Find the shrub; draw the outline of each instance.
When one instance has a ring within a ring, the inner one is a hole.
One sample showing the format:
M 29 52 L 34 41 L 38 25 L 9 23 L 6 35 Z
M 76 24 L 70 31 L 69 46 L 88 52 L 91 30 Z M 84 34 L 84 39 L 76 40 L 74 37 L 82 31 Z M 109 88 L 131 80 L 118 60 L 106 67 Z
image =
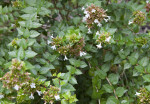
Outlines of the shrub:
M 134 0 L 57 0 L 1 0 L 0 3 L 0 77 L 0 103 L 5 104 L 65 104 L 142 104 L 149 104 L 150 84 L 150 65 L 149 60 L 150 56 L 149 52 L 150 48 L 150 43 L 149 41 L 150 37 L 148 29 L 150 3 L 146 2 L 143 0 L 138 1 Z

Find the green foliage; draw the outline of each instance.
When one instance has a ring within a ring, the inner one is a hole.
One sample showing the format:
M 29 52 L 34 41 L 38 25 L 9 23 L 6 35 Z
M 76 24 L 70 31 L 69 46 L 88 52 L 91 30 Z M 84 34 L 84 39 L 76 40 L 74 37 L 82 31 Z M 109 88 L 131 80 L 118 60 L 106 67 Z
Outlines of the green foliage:
M 149 16 L 150 4 L 145 2 L 145 0 L 1 0 L 0 3 L 0 77 L 0 103 L 5 104 L 75 104 L 149 104 L 150 86 L 150 53 L 149 55 L 150 47 L 150 34 L 148 30 L 146 32 L 142 30 L 147 25 L 150 20 Z

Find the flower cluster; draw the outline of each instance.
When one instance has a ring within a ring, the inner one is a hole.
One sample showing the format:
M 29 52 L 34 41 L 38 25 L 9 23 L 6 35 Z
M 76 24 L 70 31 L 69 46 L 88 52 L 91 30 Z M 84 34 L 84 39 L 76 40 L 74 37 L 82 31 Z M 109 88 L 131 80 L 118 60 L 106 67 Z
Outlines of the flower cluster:
M 18 103 L 22 103 L 26 100 L 23 99 L 28 98 L 28 100 L 30 100 L 34 99 L 34 96 L 37 92 L 38 96 L 42 96 L 43 92 L 42 93 L 42 89 L 46 87 L 45 85 L 44 87 L 44 82 L 37 79 L 31 78 L 33 79 L 28 81 L 30 82 L 25 83 L 24 82 L 22 87 L 21 85 L 21 87 L 17 92 L 17 98 L 16 98 Z
M 82 56 L 86 55 L 85 51 L 83 54 L 83 48 L 85 45 L 84 39 L 82 38 L 81 37 L 80 41 L 75 44 L 71 47 L 70 48 L 69 53 L 72 55 L 78 56 Z
M 135 95 L 138 97 L 138 101 L 139 103 L 137 104 L 150 104 L 150 92 L 145 88 L 141 88 L 138 94 L 137 91 Z
M 94 24 L 95 24 L 100 27 L 103 25 L 101 23 L 104 19 L 105 23 L 106 21 L 107 23 L 110 18 L 110 16 L 107 16 L 106 11 L 105 9 L 104 11 L 104 9 L 94 5 L 93 3 L 92 5 L 87 7 L 86 10 L 83 6 L 82 10 L 84 10 L 85 17 L 83 17 L 83 22 L 86 22 L 88 27 L 88 28 L 92 28 Z
M 21 7 L 22 5 L 20 1 L 18 0 L 14 1 L 11 2 L 13 7 Z
M 99 44 L 95 46 L 98 46 L 96 47 L 100 49 L 101 47 L 102 49 L 102 43 L 109 43 L 111 39 L 111 34 L 108 32 L 101 32 L 101 33 L 98 31 L 97 31 L 95 36 L 96 40 L 96 42 Z
M 48 103 L 53 104 L 54 101 L 57 100 L 55 101 L 60 100 L 60 97 L 58 93 L 59 89 L 59 88 L 52 86 L 51 85 L 49 89 L 46 89 L 48 90 L 43 93 L 43 98 L 41 99 L 44 99 L 45 103 L 45 104 Z
M 147 3 L 146 6 L 146 12 L 149 12 L 150 10 L 150 3 Z
M 24 84 L 28 82 L 30 79 L 29 75 L 31 74 L 27 72 L 25 72 L 25 66 L 24 62 L 20 61 L 16 59 L 12 59 L 12 65 L 10 67 L 11 70 L 5 74 L 2 78 L 0 78 L 1 81 L 2 79 L 3 85 L 6 89 L 7 88 L 11 89 L 14 88 L 15 90 L 19 90 L 20 87 L 24 85 L 23 84 L 22 82 L 24 82 Z
M 134 17 L 133 22 L 134 23 L 140 25 L 145 21 L 146 17 L 144 12 L 140 11 L 135 11 L 133 14 Z
M 54 38 L 55 37 L 53 37 L 51 42 L 49 42 L 52 46 L 50 47 L 54 50 L 55 50 L 62 55 L 66 56 L 65 57 L 64 60 L 67 60 L 66 54 L 67 56 L 68 54 L 74 56 L 74 55 L 77 56 L 83 56 L 87 53 L 84 52 L 84 54 L 82 54 L 83 50 L 83 48 L 85 45 L 84 39 L 79 32 L 79 30 L 69 30 L 69 31 L 65 36 L 61 37 L 58 36 Z
M 10 67 L 10 71 L 8 72 L 1 78 L 0 79 L 3 83 L 3 87 L 9 89 L 13 91 L 17 91 L 17 98 L 16 96 L 17 103 L 22 103 L 26 101 L 25 99 L 31 100 L 34 99 L 34 94 L 38 94 L 37 95 L 42 97 L 42 93 L 43 94 L 43 98 L 41 99 L 49 98 L 49 95 L 45 95 L 48 89 L 49 92 L 54 92 L 56 93 L 52 93 L 54 94 L 53 99 L 53 103 L 56 100 L 58 100 L 58 97 L 56 96 L 56 99 L 54 96 L 56 95 L 58 95 L 58 90 L 59 92 L 58 88 L 52 86 L 51 85 L 49 89 L 49 85 L 45 84 L 47 82 L 43 83 L 45 82 L 38 79 L 38 78 L 36 79 L 30 76 L 30 73 L 26 72 L 25 68 L 26 70 L 25 63 L 22 61 L 20 61 L 16 59 L 12 59 L 12 63 Z M 4 98 L 4 95 L 2 95 L 1 94 L 0 99 Z M 47 102 L 46 100 L 45 102 Z
M 19 70 L 20 72 L 21 69 L 25 69 L 25 65 L 23 61 L 20 61 L 16 59 L 12 59 L 12 63 L 10 67 L 11 70 Z

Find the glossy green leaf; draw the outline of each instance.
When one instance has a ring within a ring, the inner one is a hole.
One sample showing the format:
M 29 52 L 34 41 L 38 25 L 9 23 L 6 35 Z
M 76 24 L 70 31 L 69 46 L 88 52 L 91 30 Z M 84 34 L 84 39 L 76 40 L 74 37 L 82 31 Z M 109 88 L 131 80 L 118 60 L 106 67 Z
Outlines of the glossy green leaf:
M 117 74 L 112 74 L 114 73 L 110 74 L 109 73 L 108 78 L 113 85 L 116 85 L 118 83 L 119 79 L 119 75 Z
M 104 87 L 102 88 L 104 88 L 106 92 L 111 93 L 112 93 L 114 89 L 113 86 L 109 85 L 110 84 L 106 84 L 102 86 Z
M 21 46 L 18 51 L 17 56 L 18 58 L 23 59 L 25 56 L 25 52 L 23 48 Z
M 116 94 L 118 97 L 122 97 L 123 95 L 127 90 L 124 89 L 124 87 L 118 87 L 116 90 Z
M 25 55 L 27 58 L 31 58 L 36 56 L 38 54 L 35 52 L 30 50 L 26 50 L 28 51 L 25 51 Z

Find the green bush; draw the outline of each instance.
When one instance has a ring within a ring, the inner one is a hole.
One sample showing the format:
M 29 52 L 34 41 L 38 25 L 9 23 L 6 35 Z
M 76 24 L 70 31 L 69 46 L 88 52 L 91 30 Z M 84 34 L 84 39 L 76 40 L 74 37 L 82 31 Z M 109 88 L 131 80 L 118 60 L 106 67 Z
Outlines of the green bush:
M 77 104 L 150 104 L 150 64 L 149 60 L 150 56 L 150 41 L 149 26 L 150 16 L 149 12 L 150 8 L 150 2 L 143 0 L 1 0 L 0 3 L 0 104 Z

